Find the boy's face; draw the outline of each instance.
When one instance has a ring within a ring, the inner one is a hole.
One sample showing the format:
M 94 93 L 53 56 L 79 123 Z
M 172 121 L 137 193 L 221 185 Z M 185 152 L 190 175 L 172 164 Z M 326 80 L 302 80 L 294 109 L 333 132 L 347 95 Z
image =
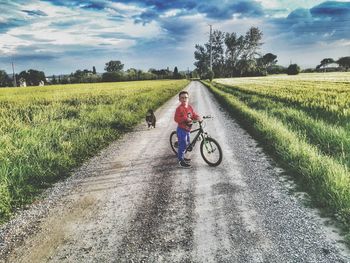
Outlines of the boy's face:
M 183 106 L 187 106 L 188 104 L 189 97 L 188 94 L 184 93 L 186 94 L 182 94 L 179 96 L 179 100 L 180 102 Z

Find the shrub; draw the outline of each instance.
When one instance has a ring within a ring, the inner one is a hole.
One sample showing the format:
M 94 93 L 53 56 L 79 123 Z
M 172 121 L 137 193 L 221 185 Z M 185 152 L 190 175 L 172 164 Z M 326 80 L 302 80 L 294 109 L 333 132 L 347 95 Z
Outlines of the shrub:
M 287 74 L 290 75 L 296 75 L 300 73 L 300 67 L 296 64 L 291 64 L 287 69 Z

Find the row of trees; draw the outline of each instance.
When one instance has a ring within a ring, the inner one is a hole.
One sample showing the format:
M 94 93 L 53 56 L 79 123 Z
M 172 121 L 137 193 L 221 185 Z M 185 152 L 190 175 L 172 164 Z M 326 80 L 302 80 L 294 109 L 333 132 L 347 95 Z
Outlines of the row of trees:
M 212 79 L 214 76 L 218 78 L 221 77 L 258 76 L 270 74 L 278 74 L 282 73 L 293 74 L 298 74 L 301 68 L 296 64 L 291 64 L 287 68 L 277 64 L 277 56 L 271 53 L 267 53 L 263 55 L 258 52 L 260 48 L 263 44 L 262 39 L 263 34 L 258 27 L 252 27 L 243 35 L 237 35 L 235 32 L 231 33 L 225 33 L 219 30 L 215 30 L 208 42 L 203 45 L 196 44 L 194 54 L 196 70 L 200 78 Z M 341 71 L 350 69 L 350 57 L 341 57 L 336 61 L 330 58 L 325 59 L 315 68 L 307 71 L 319 71 L 326 68 L 329 64 L 336 63 L 340 66 L 333 70 Z M 210 68 L 210 52 L 212 59 L 212 71 Z
M 5 70 L 0 70 L 0 87 L 11 87 L 15 85 L 19 86 L 20 85 L 38 86 L 39 85 L 46 82 L 46 78 L 44 72 L 32 69 L 29 70 L 20 72 L 19 74 L 15 74 L 15 80 L 7 74 Z
M 31 69 L 26 71 L 23 71 L 15 75 L 16 86 L 24 84 L 30 86 L 37 86 L 41 84 L 59 84 L 82 83 L 112 82 L 117 81 L 151 80 L 160 79 L 179 79 L 189 77 L 184 73 L 180 73 L 177 67 L 174 68 L 174 72 L 168 69 L 155 70 L 157 69 L 150 69 L 146 72 L 138 69 L 132 68 L 123 71 L 124 65 L 118 60 L 111 60 L 105 64 L 104 73 L 102 74 L 97 73 L 94 66 L 91 71 L 87 69 L 81 70 L 77 70 L 69 75 L 61 75 L 46 77 L 44 72 Z M 0 70 L 0 87 L 10 87 L 14 86 L 14 82 L 13 77 L 10 77 L 4 70 Z
M 257 52 L 262 45 L 262 38 L 263 34 L 258 27 L 252 27 L 245 33 L 247 34 L 238 36 L 235 32 L 231 33 L 225 33 L 219 30 L 214 30 L 210 40 L 203 45 L 196 44 L 194 55 L 196 61 L 194 64 L 200 77 L 209 78 L 213 76 L 218 77 L 250 76 L 255 75 L 265 75 L 269 67 L 271 67 L 277 63 L 277 56 L 271 53 L 268 53 L 262 56 Z M 212 72 L 210 69 L 210 52 L 212 59 Z
M 346 70 L 347 71 L 350 67 L 350 56 L 346 56 L 348 57 L 342 57 L 337 60 L 335 60 L 332 58 L 325 58 L 321 61 L 319 65 L 316 66 L 316 70 L 320 70 L 322 69 L 325 71 L 327 71 L 327 67 L 332 64 L 338 64 L 339 68 L 342 69 L 342 68 Z
M 151 68 L 146 72 L 133 68 L 123 71 L 124 64 L 117 60 L 115 61 L 110 61 L 106 63 L 104 68 L 106 72 L 102 74 L 102 82 L 121 81 L 140 80 L 163 79 L 176 79 L 187 78 L 186 74 L 179 72 L 177 67 L 175 65 L 174 71 L 170 71 L 168 68 L 159 70 Z

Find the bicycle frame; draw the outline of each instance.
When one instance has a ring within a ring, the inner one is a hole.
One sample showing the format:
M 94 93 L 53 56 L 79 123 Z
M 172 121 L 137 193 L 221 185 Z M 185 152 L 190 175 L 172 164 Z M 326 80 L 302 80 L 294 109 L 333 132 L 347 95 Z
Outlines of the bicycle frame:
M 193 151 L 192 150 L 194 147 L 196 143 L 199 139 L 200 136 L 204 141 L 205 138 L 203 134 L 206 134 L 203 129 L 201 122 L 199 122 L 199 128 L 198 128 L 194 130 L 190 131 L 191 134 L 195 132 L 197 132 L 197 133 L 194 138 L 195 139 L 192 139 L 190 143 L 186 148 L 185 152 L 189 151 Z

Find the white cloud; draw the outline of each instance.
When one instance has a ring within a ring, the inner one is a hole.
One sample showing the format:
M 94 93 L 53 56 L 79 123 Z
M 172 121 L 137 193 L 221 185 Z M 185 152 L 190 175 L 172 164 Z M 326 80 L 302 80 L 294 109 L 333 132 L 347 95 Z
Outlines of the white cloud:
M 164 14 L 160 15 L 160 18 L 164 18 L 173 17 L 180 13 L 182 11 L 179 9 L 173 9 L 166 11 Z
M 116 9 L 114 10 L 119 10 L 130 15 L 135 15 L 145 11 L 147 10 L 144 8 L 139 7 L 134 5 L 128 4 L 128 5 L 120 3 L 110 3 L 109 7 Z
M 20 46 L 29 46 L 33 43 L 30 41 L 21 39 L 17 37 L 13 36 L 9 34 L 6 34 L 1 36 L 0 47 L 0 54 L 3 55 L 10 55 L 15 53 L 16 49 Z
M 115 49 L 127 49 L 133 46 L 137 42 L 133 38 L 153 38 L 161 35 L 161 30 L 159 26 L 155 21 L 146 25 L 136 24 L 131 16 L 143 10 L 134 6 L 129 6 L 118 3 L 112 3 L 111 7 L 120 9 L 130 17 L 122 21 L 117 21 L 109 20 L 105 13 L 95 12 L 79 9 L 72 9 L 60 6 L 54 6 L 44 2 L 34 1 L 20 7 L 27 10 L 39 10 L 47 14 L 47 16 L 29 16 L 26 14 L 28 21 L 26 25 L 10 29 L 7 33 L 2 36 L 2 40 L 0 44 L 0 52 L 4 54 L 15 53 L 18 47 L 27 46 L 42 46 L 46 43 L 48 43 L 47 49 L 54 49 L 54 45 L 65 46 L 99 46 L 103 45 Z M 65 23 L 65 22 L 74 23 L 76 24 L 70 27 L 62 27 L 56 28 L 51 25 L 58 22 Z M 114 37 L 113 34 L 118 35 L 125 35 L 127 38 L 119 37 Z M 104 37 L 99 37 L 99 35 L 104 35 Z

